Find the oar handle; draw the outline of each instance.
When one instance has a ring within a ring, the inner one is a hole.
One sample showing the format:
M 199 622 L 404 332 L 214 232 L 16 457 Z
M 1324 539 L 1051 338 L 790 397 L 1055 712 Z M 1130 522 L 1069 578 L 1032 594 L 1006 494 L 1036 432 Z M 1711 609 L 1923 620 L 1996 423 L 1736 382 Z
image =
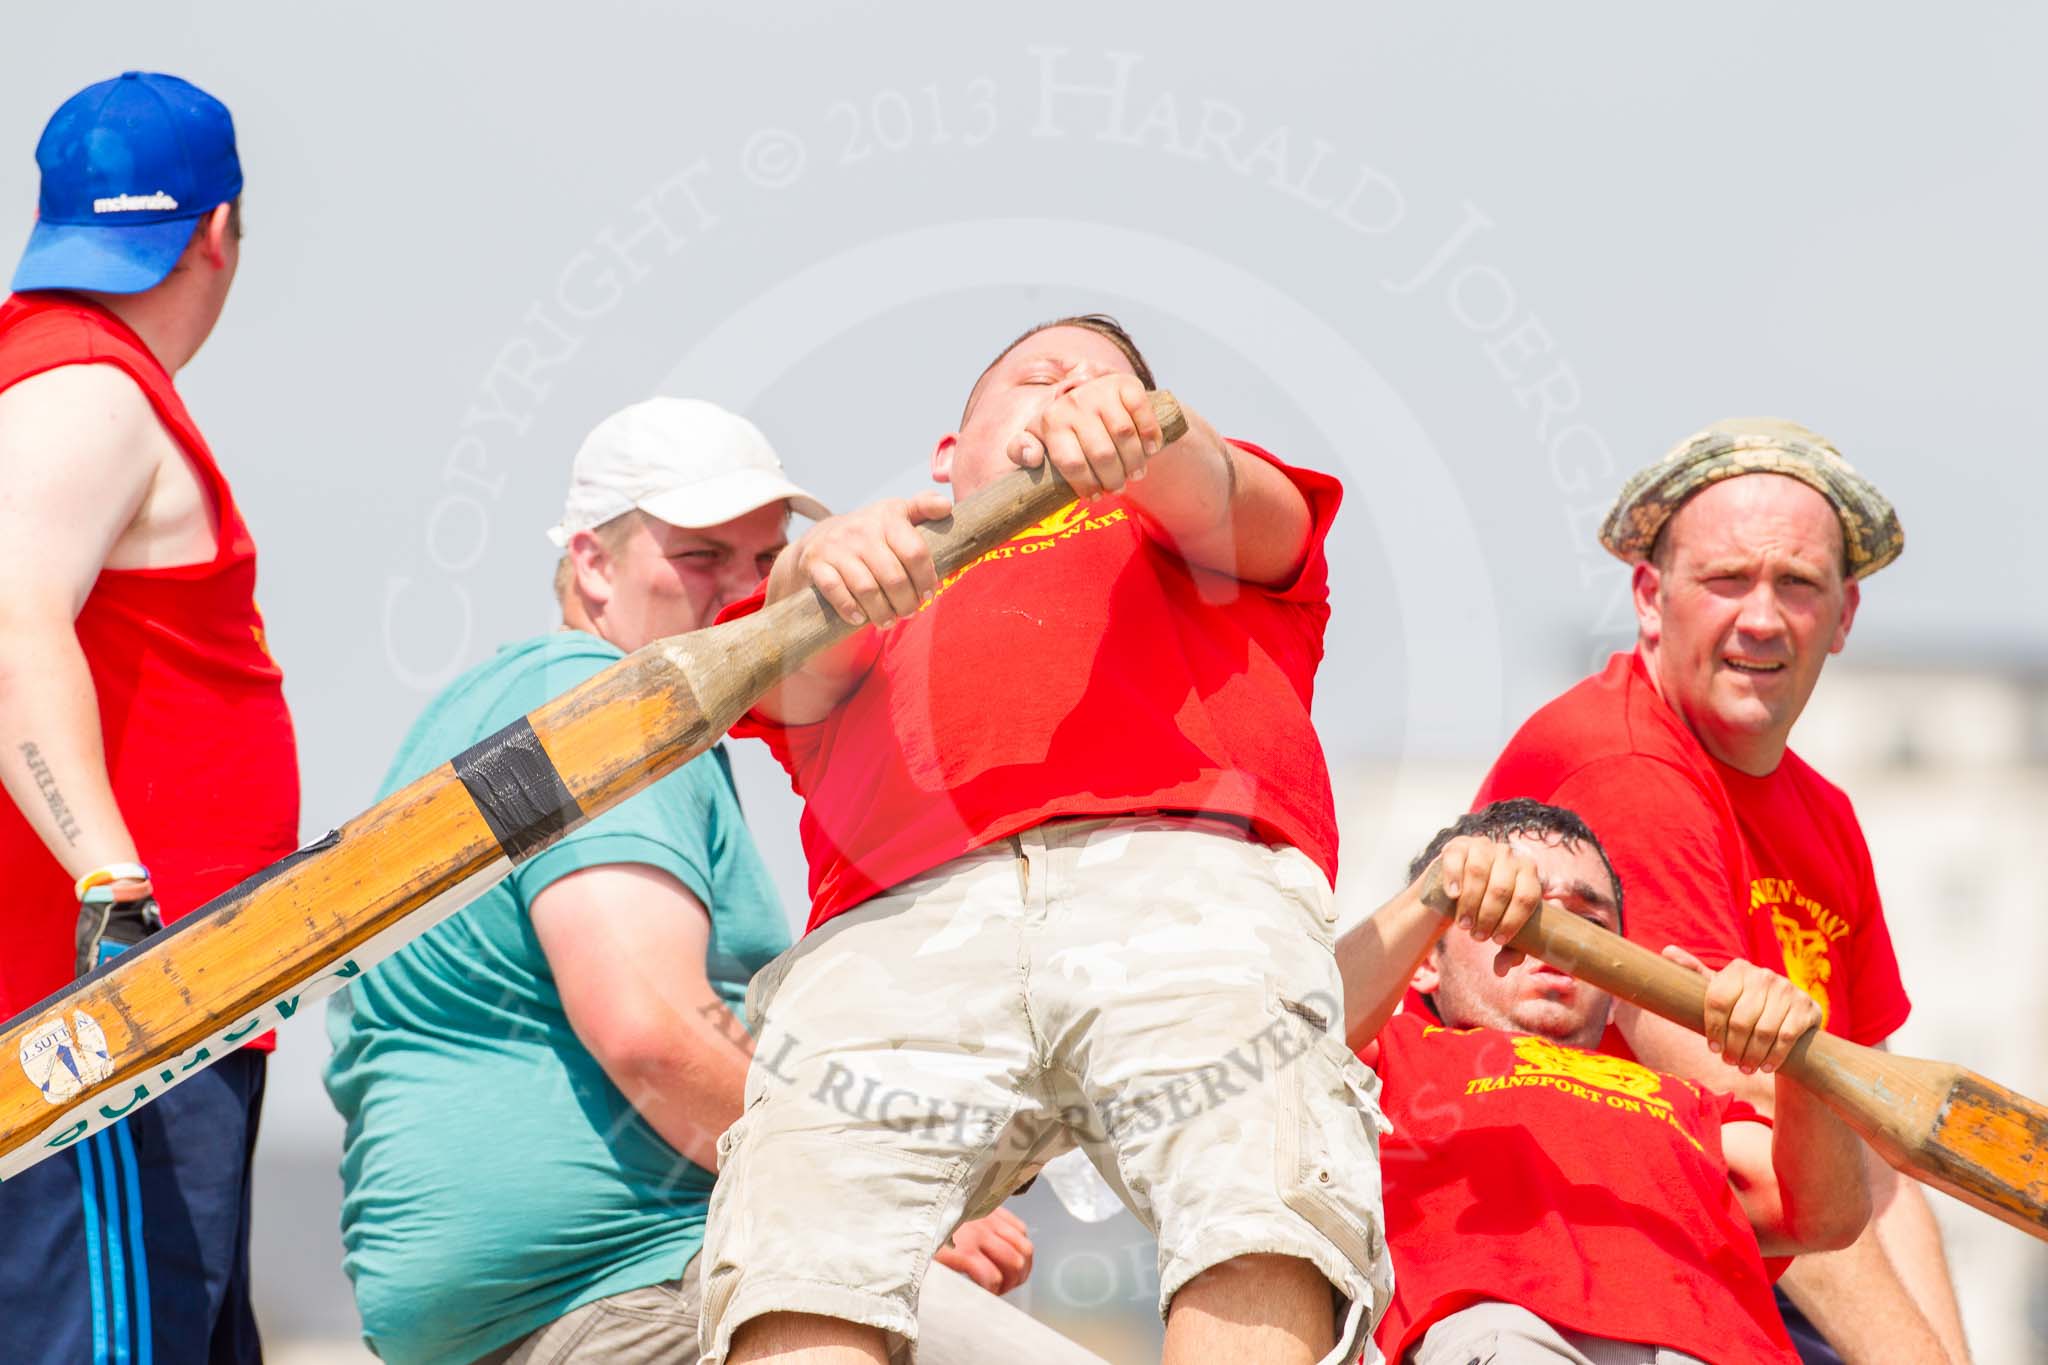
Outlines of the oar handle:
M 689 678 L 696 705 L 710 734 L 722 734 L 756 700 L 818 652 L 856 631 L 814 589 L 787 596 L 745 619 L 657 642 L 649 647 L 664 655 Z M 951 574 L 999 546 L 1025 528 L 1045 519 L 1074 499 L 1072 490 L 1047 460 L 1035 469 L 1017 469 L 957 505 L 948 517 L 921 525 L 941 578 Z M 1176 399 L 1164 390 L 1148 395 L 1166 445 L 1184 436 L 1189 428 Z
M 1542 905 L 1512 940 L 1510 945 L 1612 995 L 1703 1035 L 1707 979 L 1581 916 Z M 1848 1054 L 1862 1050 L 1815 1027 L 1799 1039 L 1785 1057 L 1780 1070 L 1824 1091 L 1840 1088 L 1843 1082 L 1827 1073 L 1841 1068 Z M 1447 917 L 1454 908 L 1441 889 L 1437 867 L 1429 868 L 1421 895 L 1425 906 Z
M 920 530 L 930 545 L 938 572 L 944 576 L 997 547 L 1024 528 L 1055 513 L 1075 496 L 1047 459 L 1034 469 L 1019 469 L 957 505 L 949 517 L 921 525 Z M 1147 395 L 1167 445 L 1186 435 L 1188 425 L 1173 394 L 1160 389 Z
M 1648 1010 L 1696 1032 L 1703 1032 L 1707 980 L 1580 916 L 1544 905 L 1539 908 L 1512 941 L 1512 946 L 1618 998 Z M 1437 867 L 1429 868 L 1420 898 L 1428 909 L 1449 916 L 1455 907 L 1441 888 Z
M 1004 543 L 1021 530 L 1052 515 L 1075 497 L 1065 480 L 1046 459 L 1037 468 L 1015 470 L 957 505 L 949 516 L 917 527 L 930 545 L 937 573 L 943 578 Z M 767 629 L 766 642 L 759 649 L 760 662 L 771 669 L 787 671 L 818 650 L 855 632 L 816 590 L 794 594 L 764 608 L 756 618 Z M 1185 436 L 1189 426 L 1173 394 L 1160 389 L 1147 395 L 1167 445 Z M 709 710 L 715 703 L 699 691 Z

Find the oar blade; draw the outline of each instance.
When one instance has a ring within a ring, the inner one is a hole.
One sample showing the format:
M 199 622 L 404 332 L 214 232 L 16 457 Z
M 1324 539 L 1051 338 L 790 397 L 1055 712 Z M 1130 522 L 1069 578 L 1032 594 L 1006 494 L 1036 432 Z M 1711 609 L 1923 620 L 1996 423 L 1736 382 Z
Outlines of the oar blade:
M 1961 1070 L 1939 1112 L 1927 1145 L 1926 1178 L 1933 1184 L 1969 1204 L 2043 1240 L 2048 1240 L 2048 1108 L 1974 1073 Z

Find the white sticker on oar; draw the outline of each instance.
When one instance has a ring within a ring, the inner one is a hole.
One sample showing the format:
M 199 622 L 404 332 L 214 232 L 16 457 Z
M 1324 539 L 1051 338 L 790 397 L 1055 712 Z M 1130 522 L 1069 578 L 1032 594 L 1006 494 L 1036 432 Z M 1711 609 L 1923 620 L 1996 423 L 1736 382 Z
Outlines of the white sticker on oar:
M 24 1037 L 19 1050 L 23 1069 L 48 1103 L 63 1103 L 112 1074 L 114 1070 L 103 1029 L 88 1014 L 76 1012 L 68 1028 L 62 1017 L 53 1018 Z
M 0 1155 L 0 1182 L 11 1180 L 43 1158 L 107 1128 L 263 1032 L 295 1017 L 304 1005 L 332 993 L 488 889 L 510 872 L 511 862 L 503 855 L 339 956 L 331 948 L 326 961 L 311 953 L 292 973 L 294 980 L 275 979 L 279 994 L 246 1013 L 213 1016 L 214 1031 L 178 1053 L 138 1060 L 132 1039 L 122 1042 L 126 1052 L 118 1066 L 111 1057 L 106 1035 L 94 1019 L 75 1011 L 68 1029 L 59 1015 L 39 1024 L 23 1037 L 19 1050 L 24 1071 L 56 1112 L 41 1111 L 49 1121 Z M 148 972 L 163 939 L 127 952 L 100 985 L 120 993 L 119 974 Z M 94 1091 L 119 1074 L 119 1085 Z

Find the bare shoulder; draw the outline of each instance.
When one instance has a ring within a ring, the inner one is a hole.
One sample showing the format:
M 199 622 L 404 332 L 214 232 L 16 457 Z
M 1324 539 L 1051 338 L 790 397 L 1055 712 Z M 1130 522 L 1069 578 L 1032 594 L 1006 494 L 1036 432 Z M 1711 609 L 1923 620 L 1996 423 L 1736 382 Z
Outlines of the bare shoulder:
M 111 363 L 83 363 L 61 366 L 21 381 L 0 392 L 0 460 L 15 469 L 56 459 L 75 471 L 82 465 L 107 473 L 130 462 L 146 478 L 161 452 L 159 420 L 146 394 L 126 372 Z
M 49 600 L 76 612 L 101 569 L 121 553 L 151 563 L 156 546 L 128 544 L 137 537 L 170 540 L 168 530 L 151 526 L 130 534 L 151 495 L 168 452 L 175 450 L 146 395 L 121 369 L 106 363 L 59 366 L 0 392 L 0 536 L 14 554 L 0 574 L 7 591 L 19 596 L 32 586 L 55 595 Z M 211 531 L 196 483 L 175 510 L 176 530 L 185 536 L 165 563 L 197 558 L 191 543 L 211 543 Z

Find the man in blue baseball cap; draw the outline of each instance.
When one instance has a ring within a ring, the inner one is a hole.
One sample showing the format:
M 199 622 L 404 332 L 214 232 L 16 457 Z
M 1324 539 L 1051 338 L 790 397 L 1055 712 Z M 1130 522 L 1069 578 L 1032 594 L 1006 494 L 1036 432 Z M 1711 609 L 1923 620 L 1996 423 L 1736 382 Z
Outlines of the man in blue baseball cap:
M 80 91 L 55 113 L 36 148 L 42 178 L 38 219 L 0 314 L 0 662 L 0 863 L 10 883 L 0 907 L 0 1016 L 16 1015 L 297 846 L 298 780 L 293 729 L 254 599 L 255 549 L 228 484 L 172 380 L 213 330 L 238 267 L 241 176 L 229 111 L 205 92 L 172 76 L 131 72 Z M 176 1082 L 161 1098 L 0 1187 L 0 1309 L 10 1362 L 257 1363 L 261 1354 L 248 1292 L 250 1163 L 264 1083 L 267 1036 Z
M 200 221 L 239 198 L 243 183 L 230 113 L 218 100 L 178 77 L 133 71 L 87 88 L 61 106 L 46 127 L 35 153 L 42 176 L 37 223 L 11 285 L 16 292 L 57 289 L 137 294 L 161 284 L 185 255 Z

